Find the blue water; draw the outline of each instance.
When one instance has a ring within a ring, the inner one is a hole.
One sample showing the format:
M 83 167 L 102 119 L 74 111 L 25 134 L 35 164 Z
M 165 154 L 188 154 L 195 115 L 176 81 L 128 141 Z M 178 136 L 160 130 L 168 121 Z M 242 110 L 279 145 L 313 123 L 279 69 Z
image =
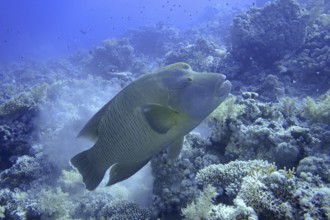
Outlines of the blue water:
M 228 7 L 228 10 L 234 7 L 239 7 L 252 5 L 254 1 L 230 0 L 199 0 L 195 1 L 185 0 L 119 0 L 98 0 L 90 1 L 72 0 L 68 1 L 62 0 L 36 0 L 32 1 L 14 0 L 8 1 L 0 0 L 0 61 L 13 61 L 21 59 L 51 57 L 64 55 L 82 49 L 88 49 L 99 44 L 106 38 L 120 36 L 130 29 L 148 25 L 153 25 L 161 22 L 170 26 L 180 28 L 188 28 L 208 19 L 212 16 L 212 9 L 216 7 Z

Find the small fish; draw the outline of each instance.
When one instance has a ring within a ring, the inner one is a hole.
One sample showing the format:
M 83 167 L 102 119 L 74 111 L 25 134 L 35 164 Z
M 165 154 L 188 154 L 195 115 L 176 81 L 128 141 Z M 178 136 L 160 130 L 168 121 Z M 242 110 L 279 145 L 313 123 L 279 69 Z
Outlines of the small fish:
M 86 35 L 87 33 L 87 31 L 83 29 L 81 29 L 79 30 L 81 34 Z
M 77 137 L 87 137 L 96 142 L 93 147 L 74 156 L 69 162 L 79 171 L 83 178 L 83 182 L 88 190 L 94 190 L 101 182 L 107 170 L 111 167 L 109 181 L 107 187 L 130 177 L 147 164 L 152 157 L 167 147 L 169 148 L 169 157 L 173 159 L 177 158 L 182 147 L 183 137 L 197 126 L 226 98 L 231 88 L 231 83 L 225 79 L 225 75 L 214 73 L 202 73 L 193 71 L 187 63 L 176 63 L 164 67 L 152 73 L 144 75 L 126 87 L 96 113 L 79 133 Z

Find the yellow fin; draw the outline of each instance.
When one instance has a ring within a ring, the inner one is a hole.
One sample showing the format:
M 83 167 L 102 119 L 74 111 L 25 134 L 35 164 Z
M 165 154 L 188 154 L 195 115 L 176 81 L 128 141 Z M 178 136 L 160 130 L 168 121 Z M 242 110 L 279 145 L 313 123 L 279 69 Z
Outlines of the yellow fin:
M 148 123 L 151 127 L 151 128 L 159 133 L 165 133 L 175 125 L 178 123 L 180 117 L 179 112 L 175 111 L 174 109 L 157 104 L 147 104 L 142 107 L 142 111 L 144 114 Z

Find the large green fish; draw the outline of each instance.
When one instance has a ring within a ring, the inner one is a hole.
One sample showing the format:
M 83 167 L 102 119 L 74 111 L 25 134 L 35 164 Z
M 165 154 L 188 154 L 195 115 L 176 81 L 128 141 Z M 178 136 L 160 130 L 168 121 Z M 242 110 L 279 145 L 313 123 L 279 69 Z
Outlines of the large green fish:
M 78 136 L 88 137 L 96 142 L 93 147 L 74 156 L 71 160 L 71 164 L 79 171 L 88 190 L 94 190 L 102 180 L 107 170 L 111 167 L 110 178 L 107 185 L 109 186 L 128 178 L 147 164 L 151 157 L 168 146 L 170 158 L 176 158 L 179 154 L 182 147 L 183 137 L 201 123 L 227 96 L 231 88 L 231 83 L 225 79 L 225 75 L 214 73 L 201 73 L 193 71 L 187 63 L 177 63 L 164 67 L 152 73 L 145 75 L 133 82 L 125 88 L 95 114 L 80 132 Z

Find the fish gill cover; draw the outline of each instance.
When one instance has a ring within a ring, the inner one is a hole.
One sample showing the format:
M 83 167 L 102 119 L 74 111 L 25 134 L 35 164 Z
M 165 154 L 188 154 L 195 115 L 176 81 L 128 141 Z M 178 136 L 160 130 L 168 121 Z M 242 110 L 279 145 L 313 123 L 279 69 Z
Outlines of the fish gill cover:
M 198 1 L 193 4 L 189 1 L 96 1 L 92 3 L 77 1 L 66 2 L 37 0 L 33 3 L 25 1 L 1 1 L 0 8 L 0 165 L 0 219 L 330 219 L 330 138 L 330 46 L 330 2 L 325 0 L 278 0 L 269 2 L 263 1 L 222 1 L 218 0 Z M 175 161 L 169 160 L 167 149 L 153 156 L 148 164 L 140 171 L 126 180 L 108 187 L 104 181 L 93 191 L 87 191 L 79 173 L 69 165 L 69 160 L 76 154 L 89 148 L 94 142 L 75 138 L 88 120 L 105 104 L 132 82 L 148 73 L 177 62 L 186 62 L 195 71 L 220 73 L 225 75 L 232 85 L 231 94 L 199 127 L 185 136 L 180 156 Z

